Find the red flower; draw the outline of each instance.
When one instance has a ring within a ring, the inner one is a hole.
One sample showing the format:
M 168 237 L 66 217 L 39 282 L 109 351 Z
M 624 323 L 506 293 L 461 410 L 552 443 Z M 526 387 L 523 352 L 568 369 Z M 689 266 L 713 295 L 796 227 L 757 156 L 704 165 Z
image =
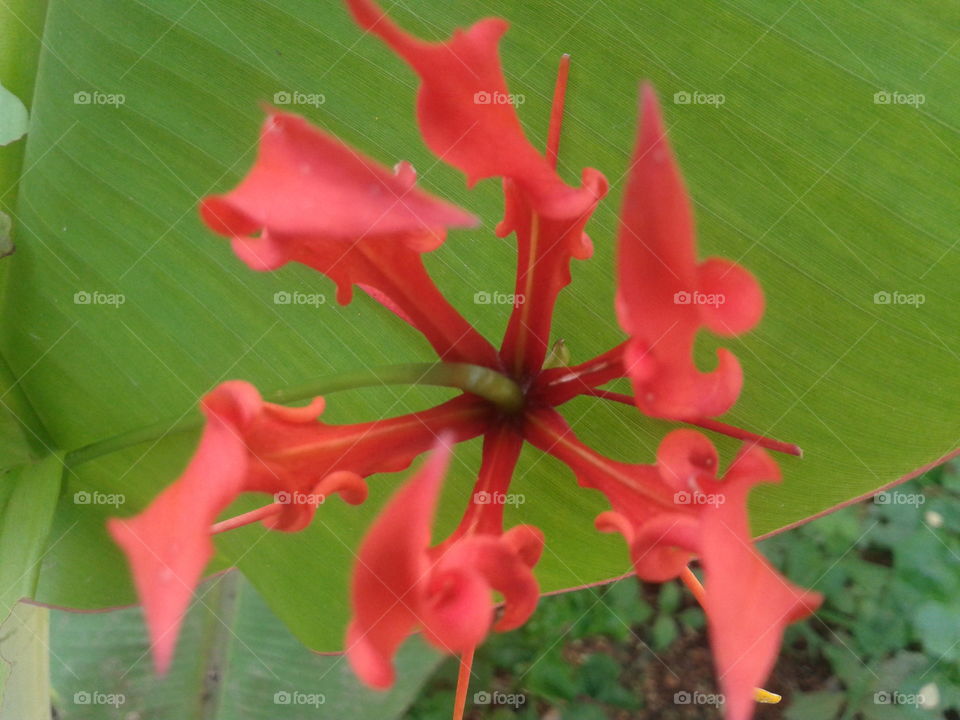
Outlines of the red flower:
M 169 664 L 180 619 L 212 553 L 211 534 L 259 519 L 274 530 L 298 530 L 310 523 L 317 506 L 280 503 L 216 524 L 217 516 L 242 492 L 311 496 L 338 492 L 350 503 L 365 498 L 364 477 L 405 468 L 414 457 L 435 446 L 429 460 L 393 496 L 363 540 L 351 587 L 353 618 L 346 637 L 350 662 L 365 683 L 384 688 L 393 682 L 392 658 L 405 637 L 418 627 L 437 648 L 468 657 L 490 630 L 508 630 L 524 622 L 535 608 L 539 588 L 532 572 L 545 542 L 538 529 L 524 525 L 504 530 L 503 506 L 524 441 L 570 466 L 582 486 L 604 493 L 612 508 L 597 519 L 597 527 L 625 535 L 635 571 L 646 581 L 663 581 L 687 572 L 688 561 L 699 556 L 707 575 L 705 606 L 731 719 L 750 716 L 750 692 L 770 669 L 784 624 L 813 610 L 818 598 L 786 584 L 752 547 L 746 515 L 746 496 L 753 483 L 779 478 L 777 467 L 757 445 L 792 451 L 797 449 L 708 419 L 726 411 L 738 397 L 743 376 L 734 355 L 721 350 L 717 369 L 702 374 L 692 362 L 694 336 L 702 327 L 728 337 L 755 326 L 764 308 L 759 286 L 749 273 L 729 260 L 697 261 L 689 201 L 667 141 L 652 89 L 644 88 L 641 128 L 626 191 L 617 248 L 618 285 L 616 313 L 628 337 L 622 344 L 576 365 L 545 369 L 556 297 L 570 280 L 569 261 L 591 257 L 592 246 L 583 229 L 608 188 L 602 173 L 587 168 L 580 189 L 567 186 L 555 172 L 568 61 L 561 62 L 545 155 L 526 140 L 501 69 L 496 47 L 507 26 L 502 20 L 485 20 L 441 43 L 427 43 L 403 32 L 370 0 L 346 0 L 359 24 L 385 41 L 421 77 L 417 115 L 426 144 L 442 159 L 463 171 L 469 183 L 494 176 L 503 182 L 506 213 L 497 233 L 518 236 L 516 302 L 499 352 L 448 303 L 430 279 L 419 256 L 442 243 L 448 229 L 473 225 L 470 214 L 415 189 L 412 168 L 402 163 L 394 174 L 295 116 L 270 110 L 255 165 L 234 191 L 203 200 L 200 214 L 211 229 L 231 239 L 235 253 L 254 270 L 270 270 L 292 260 L 315 268 L 335 282 L 345 304 L 355 284 L 422 332 L 443 362 L 405 378 L 455 386 L 463 395 L 424 412 L 357 425 L 333 426 L 317 422 L 323 400 L 297 410 L 267 403 L 247 383 L 230 382 L 209 393 L 202 405 L 208 420 L 198 450 L 183 476 L 134 519 L 112 520 L 109 528 L 130 559 L 161 671 Z M 693 430 L 677 430 L 663 439 L 653 464 L 630 464 L 609 459 L 579 441 L 556 408 L 584 394 L 632 404 L 649 415 L 685 421 L 750 440 L 722 480 L 717 480 L 717 454 L 709 440 Z M 430 529 L 453 442 L 484 436 L 482 465 L 462 519 L 450 537 L 436 541 Z M 636 396 L 612 394 L 601 386 L 629 376 Z M 505 599 L 504 613 L 494 622 L 493 592 Z

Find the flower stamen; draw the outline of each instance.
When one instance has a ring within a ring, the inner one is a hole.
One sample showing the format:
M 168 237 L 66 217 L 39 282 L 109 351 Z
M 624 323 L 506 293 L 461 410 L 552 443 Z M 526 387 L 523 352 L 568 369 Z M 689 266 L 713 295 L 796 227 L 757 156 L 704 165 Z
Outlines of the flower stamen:
M 680 577 L 684 584 L 691 592 L 702 607 L 705 603 L 706 599 L 706 592 L 699 580 L 689 567 L 686 567 Z M 782 699 L 781 695 L 768 691 L 762 688 L 754 688 L 754 700 L 759 703 L 768 704 L 778 704 Z
M 681 422 L 751 443 L 770 450 L 803 458 L 803 450 L 798 445 L 781 441 L 751 432 L 731 425 L 707 418 L 697 418 L 695 419 L 683 419 Z M 584 393 L 603 399 L 628 405 L 635 406 L 635 399 L 630 395 L 594 388 Z
M 462 720 L 464 714 L 470 677 L 472 672 L 472 665 L 474 653 L 474 649 L 470 649 L 469 651 L 461 655 L 458 675 L 457 684 L 453 714 L 452 716 L 453 720 Z

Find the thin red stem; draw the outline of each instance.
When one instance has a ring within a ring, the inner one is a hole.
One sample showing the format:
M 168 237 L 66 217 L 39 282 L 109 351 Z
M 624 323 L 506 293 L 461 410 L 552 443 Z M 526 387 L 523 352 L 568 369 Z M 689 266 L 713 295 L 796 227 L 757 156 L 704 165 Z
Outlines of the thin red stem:
M 462 519 L 456 530 L 442 545 L 451 545 L 465 535 L 486 533 L 498 535 L 503 533 L 503 517 L 505 497 L 510 485 L 523 443 L 523 437 L 508 425 L 501 425 L 484 435 L 482 461 L 469 503 Z
M 588 476 L 605 478 L 618 486 L 629 489 L 633 494 L 639 495 L 671 512 L 676 512 L 676 505 L 662 487 L 648 486 L 634 471 L 655 471 L 653 466 L 632 466 L 609 459 L 580 442 L 564 420 L 554 410 L 530 412 L 526 417 L 525 437 L 528 442 L 565 463 L 575 472 L 581 485 L 599 490 L 610 498 L 615 490 L 588 478 Z
M 569 54 L 564 54 L 560 60 L 553 98 L 546 150 L 546 157 L 552 168 L 556 169 L 557 165 L 567 84 L 569 73 L 570 58 Z
M 272 503 L 265 506 L 217 523 L 211 526 L 210 530 L 211 534 L 216 534 L 224 532 L 257 522 L 280 513 L 283 509 L 283 505 L 279 503 Z
M 803 450 L 798 445 L 781 441 L 751 432 L 731 425 L 707 418 L 699 418 L 697 419 L 682 419 L 681 422 L 758 445 L 767 449 L 803 458 Z M 628 405 L 635 406 L 635 399 L 630 395 L 594 388 L 584 393 L 599 398 Z
M 471 649 L 461 656 L 453 714 L 453 720 L 462 720 L 464 714 L 471 673 L 472 663 L 475 649 Z

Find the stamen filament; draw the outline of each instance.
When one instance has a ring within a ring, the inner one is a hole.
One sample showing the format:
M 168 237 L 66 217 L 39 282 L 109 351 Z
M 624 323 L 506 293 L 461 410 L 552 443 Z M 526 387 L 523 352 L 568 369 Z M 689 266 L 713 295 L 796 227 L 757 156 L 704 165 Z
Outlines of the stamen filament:
M 474 653 L 474 649 L 470 649 L 469 651 L 461 655 L 459 668 L 455 701 L 452 718 L 455 720 L 462 720 L 465 710 L 466 701 L 471 673 L 472 664 Z
M 751 432 L 731 425 L 707 418 L 699 418 L 697 419 L 683 419 L 681 422 L 731 437 L 753 443 L 761 447 L 774 451 L 803 458 L 803 450 L 798 445 L 781 441 Z M 594 388 L 584 393 L 600 398 L 632 406 L 636 405 L 634 399 L 629 395 Z
M 231 530 L 260 521 L 266 518 L 280 513 L 284 505 L 275 502 L 262 507 L 211 525 L 210 534 L 217 534 Z
M 650 501 L 671 512 L 676 512 L 676 506 L 672 499 L 656 489 L 648 487 L 621 471 L 618 464 L 593 451 L 589 447 L 582 445 L 570 431 L 559 432 L 541 417 L 531 413 L 526 417 L 527 425 L 526 439 L 544 451 L 564 462 L 573 469 L 573 458 L 590 464 L 608 478 L 643 496 Z
M 704 606 L 706 598 L 706 592 L 699 580 L 689 567 L 686 567 L 680 577 L 685 586 L 689 589 L 702 607 Z M 777 704 L 782 700 L 782 696 L 771 692 L 761 688 L 754 688 L 754 698 L 755 702 L 766 704 Z

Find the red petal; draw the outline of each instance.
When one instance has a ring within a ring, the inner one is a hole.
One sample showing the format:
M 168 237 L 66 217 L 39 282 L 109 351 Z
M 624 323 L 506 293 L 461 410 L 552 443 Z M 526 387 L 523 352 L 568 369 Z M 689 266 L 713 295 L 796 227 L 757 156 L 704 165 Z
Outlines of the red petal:
M 262 129 L 258 156 L 252 169 L 237 187 L 226 195 L 207 197 L 201 205 L 201 214 L 212 230 L 227 236 L 247 236 L 261 228 L 269 228 L 275 235 L 351 239 L 366 235 L 433 235 L 442 238 L 446 227 L 468 227 L 476 225 L 476 219 L 467 212 L 416 189 L 409 174 L 398 175 L 308 123 L 303 117 L 272 110 Z
M 737 264 L 721 258 L 709 258 L 697 266 L 699 291 L 707 296 L 724 297 L 724 303 L 700 305 L 700 314 L 703 324 L 716 334 L 727 337 L 735 336 L 751 330 L 761 319 L 764 309 L 764 299 L 762 290 L 753 275 Z
M 698 526 L 692 517 L 678 513 L 667 513 L 659 514 L 639 524 L 618 512 L 609 511 L 599 515 L 596 520 L 596 528 L 602 532 L 619 532 L 624 535 L 630 550 L 632 565 L 638 577 L 647 582 L 661 583 L 678 577 L 690 561 L 698 543 Z
M 144 607 L 155 665 L 158 672 L 165 673 L 172 659 L 180 626 L 195 587 L 214 552 L 209 530 L 219 513 L 241 492 L 249 462 L 245 446 L 235 429 L 247 422 L 260 398 L 253 388 L 243 383 L 227 383 L 209 396 L 203 405 L 207 420 L 199 446 L 187 469 L 178 481 L 166 489 L 140 515 L 125 519 L 111 518 L 108 522 L 108 531 L 128 556 L 138 594 Z
M 638 407 L 649 415 L 677 419 L 722 415 L 736 400 L 742 384 L 741 368 L 732 353 L 718 351 L 719 366 L 712 372 L 700 373 L 692 359 L 695 336 L 701 325 L 730 336 L 751 328 L 762 314 L 763 304 L 760 288 L 750 274 L 730 261 L 710 260 L 698 266 L 696 260 L 694 230 L 689 199 L 669 145 L 653 89 L 645 85 L 643 92 L 642 120 L 623 207 L 618 245 L 618 277 L 617 310 L 620 324 L 631 337 L 627 368 L 632 378 Z
M 339 470 L 347 470 L 363 477 L 378 472 L 393 472 L 405 469 L 415 457 L 433 446 L 438 435 L 449 431 L 456 442 L 481 434 L 487 427 L 490 411 L 484 402 L 467 396 L 461 396 L 429 410 L 368 423 L 348 425 L 328 425 L 311 420 L 289 418 L 290 408 L 265 403 L 262 412 L 243 430 L 243 437 L 253 457 L 246 488 L 271 494 L 295 490 L 308 494 L 320 480 Z
M 471 568 L 454 565 L 450 567 L 437 567 L 430 574 L 429 582 L 423 589 L 424 597 L 420 616 L 425 638 L 438 649 L 449 654 L 460 654 L 468 652 L 481 643 L 488 633 L 492 622 L 493 612 L 489 586 L 486 580 Z
M 342 304 L 350 301 L 354 283 L 370 290 L 371 295 L 419 329 L 443 358 L 495 364 L 496 352 L 444 298 L 425 271 L 420 255 L 441 245 L 448 227 L 475 226 L 476 220 L 466 212 L 414 188 L 414 171 L 403 163 L 392 172 L 311 125 L 298 116 L 272 111 L 263 129 L 257 162 L 238 187 L 224 195 L 204 198 L 200 209 L 202 218 L 212 230 L 231 237 L 234 252 L 255 271 L 273 270 L 292 260 L 306 264 L 329 276 L 338 285 L 337 298 Z
M 706 575 L 706 609 L 718 674 L 726 699 L 728 720 L 747 720 L 752 716 L 754 688 L 763 685 L 774 663 L 785 626 L 812 613 L 820 603 L 820 595 L 794 586 L 773 569 L 753 545 L 747 518 L 746 503 L 750 488 L 758 482 L 775 480 L 780 476 L 775 464 L 764 451 L 754 447 L 743 451 L 722 482 L 725 502 L 708 506 L 703 511 L 701 537 L 701 559 Z
M 450 459 L 450 448 L 447 441 L 441 441 L 422 468 L 395 493 L 366 535 L 359 550 L 351 587 L 351 601 L 354 614 L 347 637 L 347 656 L 357 675 L 370 686 L 384 688 L 392 685 L 394 677 L 392 658 L 407 635 L 421 622 L 420 593 L 419 586 L 426 583 L 430 569 L 426 551 L 430 542 L 430 532 L 438 494 Z
M 531 571 L 530 559 L 538 560 L 543 546 L 543 534 L 531 525 L 512 529 L 510 537 L 484 534 L 468 536 L 454 543 L 438 562 L 436 573 L 439 577 L 448 574 L 471 574 L 483 581 L 483 594 L 472 601 L 478 605 L 482 597 L 488 611 L 492 613 L 490 592 L 491 588 L 503 594 L 506 602 L 504 612 L 495 625 L 496 631 L 508 631 L 522 625 L 534 611 L 539 598 L 539 587 Z M 477 613 L 473 616 L 474 626 L 466 637 L 479 635 L 473 643 L 459 646 L 458 651 L 473 647 L 484 637 L 489 626 L 489 614 L 482 634 L 476 620 L 481 616 Z M 441 638 L 446 634 L 448 644 L 452 641 L 448 629 L 437 623 L 431 632 Z M 461 626 L 468 624 L 469 616 L 456 623 Z M 518 540 L 523 549 L 518 551 Z
M 449 41 L 442 43 L 425 42 L 406 33 L 391 21 L 373 0 L 346 0 L 359 26 L 377 35 L 408 63 L 422 80 L 416 109 L 424 141 L 439 158 L 464 172 L 470 184 L 486 177 L 508 177 L 522 187 L 539 213 L 550 216 L 579 216 L 596 201 L 589 188 L 574 189 L 564 184 L 546 159 L 526 139 L 505 81 L 498 54 L 498 43 L 508 26 L 502 19 L 484 19 L 465 31 L 457 30 Z

